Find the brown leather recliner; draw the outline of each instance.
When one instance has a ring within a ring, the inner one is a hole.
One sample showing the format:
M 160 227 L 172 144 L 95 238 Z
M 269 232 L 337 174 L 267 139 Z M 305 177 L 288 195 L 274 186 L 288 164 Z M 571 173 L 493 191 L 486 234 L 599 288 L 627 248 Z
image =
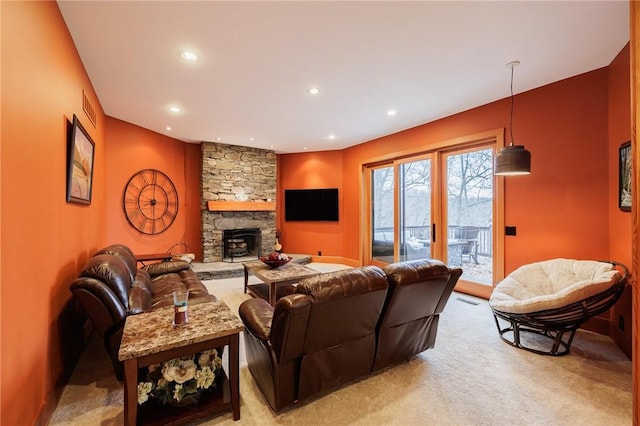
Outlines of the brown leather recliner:
M 207 289 L 190 267 L 189 263 L 180 261 L 151 264 L 144 270 L 138 269 L 134 255 L 128 247 L 117 244 L 106 247 L 88 260 L 80 274 L 70 285 L 71 292 L 91 321 L 98 334 L 103 337 L 106 349 L 111 359 L 117 380 L 123 380 L 123 364 L 119 361 L 118 356 L 122 333 L 127 316 L 172 305 L 172 291 L 177 290 L 190 290 L 189 303 L 211 300 L 217 300 L 213 295 L 209 295 Z
M 273 308 L 263 299 L 251 299 L 240 304 L 239 313 L 245 325 L 245 348 L 249 369 L 272 408 L 276 411 L 291 405 L 299 399 L 307 397 L 323 390 L 346 382 L 369 372 L 374 359 L 376 341 L 375 328 L 382 310 L 388 286 L 386 277 L 380 268 L 371 266 L 324 274 L 302 280 L 296 288 L 295 293 L 281 298 Z
M 257 298 L 245 301 L 240 305 L 239 314 L 245 325 L 245 349 L 249 369 L 271 407 L 277 411 L 311 395 L 368 374 L 373 370 L 404 360 L 434 346 L 439 317 L 462 271 L 460 268 L 449 268 L 438 260 L 419 260 L 388 265 L 382 270 L 374 266 L 362 267 L 315 276 L 301 281 L 296 288 L 294 294 L 282 297 L 273 308 L 265 300 Z
M 388 296 L 378 327 L 378 346 L 374 366 L 374 370 L 409 359 L 417 354 L 434 347 L 439 319 L 439 314 L 443 311 L 456 283 L 463 271 L 457 267 L 450 268 L 437 260 L 429 259 L 403 262 L 386 265 L 383 270 L 387 276 L 389 284 Z

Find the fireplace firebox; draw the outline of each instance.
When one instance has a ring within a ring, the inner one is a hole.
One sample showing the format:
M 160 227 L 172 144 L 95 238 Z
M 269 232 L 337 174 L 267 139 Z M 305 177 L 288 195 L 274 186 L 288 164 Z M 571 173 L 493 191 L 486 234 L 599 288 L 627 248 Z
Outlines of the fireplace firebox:
M 248 228 L 244 229 L 239 229 L 223 230 L 222 248 L 223 258 L 223 262 L 239 262 L 251 260 L 257 260 L 261 255 L 261 232 L 259 228 Z

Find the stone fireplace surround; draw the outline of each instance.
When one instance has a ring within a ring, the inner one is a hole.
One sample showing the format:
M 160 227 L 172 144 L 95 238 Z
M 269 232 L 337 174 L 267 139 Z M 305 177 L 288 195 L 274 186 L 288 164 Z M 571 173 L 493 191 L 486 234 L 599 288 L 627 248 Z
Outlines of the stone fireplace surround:
M 201 198 L 202 230 L 201 241 L 203 252 L 203 262 L 223 262 L 223 230 L 257 228 L 261 229 L 261 246 L 263 255 L 270 253 L 273 249 L 276 233 L 276 218 L 275 209 L 268 211 L 253 211 L 251 206 L 254 202 L 275 201 L 276 193 L 277 166 L 275 152 L 268 150 L 215 143 L 203 142 L 201 146 L 202 158 L 201 187 Z M 207 201 L 239 201 L 246 202 L 247 208 L 239 207 L 232 211 L 208 210 Z

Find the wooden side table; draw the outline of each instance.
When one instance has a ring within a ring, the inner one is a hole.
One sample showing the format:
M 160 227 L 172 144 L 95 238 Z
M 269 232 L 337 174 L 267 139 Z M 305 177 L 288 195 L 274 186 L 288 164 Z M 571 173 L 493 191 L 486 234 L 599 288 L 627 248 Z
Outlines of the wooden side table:
M 210 302 L 196 304 L 188 306 L 189 323 L 173 327 L 174 307 L 169 307 L 127 317 L 119 351 L 119 359 L 124 362 L 125 375 L 124 394 L 124 409 L 125 425 L 148 424 L 178 424 L 188 422 L 203 416 L 229 410 L 233 412 L 234 420 L 240 420 L 239 383 L 239 334 L 244 328 L 241 321 L 223 301 Z M 202 398 L 198 405 L 185 408 L 178 408 L 159 406 L 138 406 L 137 399 L 138 370 L 143 367 L 210 349 L 219 348 L 227 345 L 229 349 L 229 366 L 228 379 L 225 373 L 218 389 Z

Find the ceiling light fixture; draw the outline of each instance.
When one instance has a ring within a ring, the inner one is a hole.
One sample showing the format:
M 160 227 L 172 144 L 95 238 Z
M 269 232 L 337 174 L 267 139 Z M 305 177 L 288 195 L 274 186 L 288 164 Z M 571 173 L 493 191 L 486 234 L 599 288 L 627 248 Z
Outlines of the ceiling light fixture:
M 390 116 L 395 116 L 397 114 L 396 110 L 392 109 L 391 109 L 387 111 L 387 115 Z
M 167 126 L 164 128 L 168 131 L 171 131 L 172 129 L 172 127 L 171 126 Z
M 181 112 L 181 108 L 177 106 L 171 106 L 170 105 L 169 110 L 174 113 L 179 113 Z
M 182 58 L 183 58 L 189 61 L 194 61 L 198 59 L 198 57 L 194 52 L 185 50 L 184 52 L 183 50 L 181 54 Z
M 509 145 L 501 149 L 494 159 L 494 174 L 503 176 L 524 175 L 530 174 L 531 153 L 527 151 L 523 145 L 514 145 L 513 130 L 513 115 L 514 105 L 513 80 L 514 68 L 521 63 L 518 61 L 514 61 L 507 64 L 506 66 L 511 68 L 511 105 L 509 125 L 510 135 L 511 140 Z
M 333 134 L 329 134 L 328 137 L 329 140 L 335 140 L 336 136 Z
M 308 93 L 314 96 L 319 94 L 320 91 L 319 88 L 315 87 L 311 87 L 308 91 Z

